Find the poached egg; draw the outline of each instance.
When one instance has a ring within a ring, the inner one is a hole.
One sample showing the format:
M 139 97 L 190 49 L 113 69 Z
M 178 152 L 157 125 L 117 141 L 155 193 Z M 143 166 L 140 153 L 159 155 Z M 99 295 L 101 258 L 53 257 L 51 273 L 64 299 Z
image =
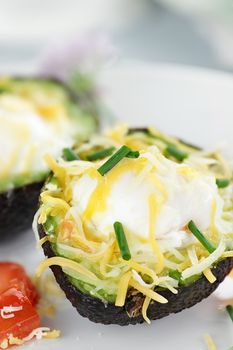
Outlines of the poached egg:
M 74 178 L 72 184 L 72 205 L 96 236 L 104 240 L 108 240 L 110 235 L 113 231 L 113 222 L 120 221 L 127 232 L 142 242 L 148 240 L 151 233 L 155 236 L 163 250 L 187 246 L 197 239 L 187 231 L 186 226 L 190 220 L 194 220 L 198 227 L 205 232 L 212 229 L 214 224 L 217 228 L 221 227 L 221 220 L 223 208 L 223 201 L 218 192 L 215 176 L 208 173 L 201 172 L 185 163 L 179 164 L 164 157 L 156 146 L 151 146 L 146 151 L 142 151 L 138 159 L 124 159 L 102 178 L 93 167 L 93 163 L 84 161 L 83 166 L 91 171 L 84 171 L 82 175 Z

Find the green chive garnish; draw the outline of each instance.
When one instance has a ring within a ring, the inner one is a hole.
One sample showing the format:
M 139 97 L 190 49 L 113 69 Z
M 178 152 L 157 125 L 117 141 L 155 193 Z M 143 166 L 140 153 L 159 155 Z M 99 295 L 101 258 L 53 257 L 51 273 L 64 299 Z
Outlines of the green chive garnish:
M 188 158 L 188 153 L 185 152 L 179 149 L 175 146 L 170 144 L 170 145 L 167 146 L 164 153 L 166 154 L 164 155 L 169 155 L 173 157 L 179 161 L 181 162 L 185 159 Z
M 63 151 L 63 158 L 67 161 L 79 160 L 80 159 L 78 155 L 76 154 L 75 153 L 72 149 L 68 148 L 64 148 Z
M 227 311 L 233 323 L 233 306 L 231 305 L 227 305 L 226 307 L 226 311 Z
M 131 256 L 126 238 L 122 224 L 119 222 L 115 222 L 114 225 L 115 234 L 117 239 L 118 245 L 123 259 L 126 260 L 130 260 L 131 258 Z
M 225 188 L 229 186 L 230 182 L 230 180 L 225 178 L 219 179 L 221 178 L 217 179 L 216 178 L 216 183 L 219 189 L 220 188 Z
M 102 149 L 91 154 L 87 156 L 87 159 L 90 161 L 94 161 L 99 159 L 103 159 L 108 156 L 112 155 L 112 154 L 115 149 L 115 147 L 108 147 L 110 148 Z
M 208 241 L 201 231 L 200 231 L 192 220 L 191 220 L 188 225 L 189 230 L 193 233 L 193 234 L 199 241 L 207 250 L 209 253 L 213 253 L 216 249 L 212 244 L 212 243 Z
M 130 151 L 127 155 L 126 157 L 129 158 L 138 158 L 140 155 L 139 151 Z
M 103 176 L 104 175 L 108 172 L 118 163 L 132 151 L 130 148 L 124 145 L 117 151 L 117 152 L 113 154 L 111 158 L 106 161 L 101 167 L 97 169 L 99 173 Z

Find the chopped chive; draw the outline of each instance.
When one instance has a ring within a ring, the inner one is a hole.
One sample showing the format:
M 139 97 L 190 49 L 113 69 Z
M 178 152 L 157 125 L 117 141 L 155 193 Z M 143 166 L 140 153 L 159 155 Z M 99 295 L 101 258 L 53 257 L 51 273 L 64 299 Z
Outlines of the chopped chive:
M 108 156 L 112 155 L 112 154 L 115 149 L 115 147 L 111 147 L 103 149 L 102 149 L 91 154 L 87 156 L 87 159 L 90 161 L 94 161 L 99 159 L 103 159 Z
M 230 182 L 230 180 L 225 178 L 219 179 L 221 178 L 217 179 L 216 178 L 216 183 L 219 189 L 220 188 L 225 188 L 229 186 Z
M 233 306 L 231 305 L 227 305 L 226 307 L 226 311 L 227 311 L 233 323 Z
M 131 150 L 130 148 L 124 145 L 117 151 L 117 152 L 113 154 L 111 158 L 106 161 L 101 167 L 97 169 L 99 173 L 103 176 L 104 175 L 108 172 L 118 163 L 125 157 L 126 157 Z
M 76 154 L 75 153 L 72 149 L 68 148 L 64 148 L 63 151 L 63 158 L 67 161 L 79 160 L 80 159 L 78 155 Z
M 118 245 L 123 259 L 126 260 L 130 260 L 131 258 L 131 253 L 130 253 L 127 241 L 122 224 L 119 222 L 115 222 L 114 225 L 115 234 L 117 239 Z
M 179 149 L 175 146 L 170 144 L 170 145 L 167 146 L 164 153 L 165 153 L 165 157 L 167 155 L 169 155 L 173 157 L 179 161 L 181 162 L 185 159 L 188 158 L 188 153 L 185 152 Z
M 216 249 L 212 244 L 212 243 L 207 240 L 207 239 L 203 234 L 197 227 L 193 221 L 191 220 L 188 225 L 189 230 L 193 233 L 193 234 L 199 241 L 207 250 L 209 253 L 213 253 Z
M 129 158 L 138 158 L 140 155 L 139 151 L 130 151 L 127 155 L 126 157 Z

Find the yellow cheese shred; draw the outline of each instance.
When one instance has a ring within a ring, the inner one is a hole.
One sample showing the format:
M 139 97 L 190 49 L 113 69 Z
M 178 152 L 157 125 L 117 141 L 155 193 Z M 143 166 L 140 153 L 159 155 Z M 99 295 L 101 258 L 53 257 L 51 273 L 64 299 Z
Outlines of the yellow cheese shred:
M 204 337 L 205 342 L 207 346 L 208 350 L 217 350 L 217 347 L 212 337 L 208 334 L 207 333 Z
M 192 265 L 191 262 L 192 261 L 187 260 L 183 262 L 178 265 L 177 268 L 178 271 L 181 272 Z
M 70 208 L 69 204 L 64 200 L 60 198 L 56 198 L 51 196 L 45 195 L 47 196 L 42 196 L 43 203 L 47 204 L 47 205 L 55 208 L 59 210 L 60 209 L 61 211 L 66 213 Z
M 36 278 L 38 279 L 44 271 L 47 268 L 51 266 L 56 265 L 60 266 L 62 268 L 67 268 L 72 270 L 80 274 L 85 276 L 94 281 L 98 280 L 97 279 L 96 275 L 77 262 L 61 257 L 53 257 L 45 260 L 41 262 L 37 268 L 36 273 Z
M 54 339 L 60 337 L 60 330 L 54 330 L 46 332 L 43 334 L 43 338 L 48 339 Z
M 212 203 L 211 210 L 211 223 L 210 228 L 212 239 L 215 242 L 217 242 L 218 234 L 217 227 L 216 229 L 215 221 L 217 206 L 216 200 L 214 199 Z
M 100 245 L 99 243 L 87 240 L 86 238 L 81 236 L 75 226 L 74 222 L 71 220 L 65 219 L 60 223 L 58 233 L 58 242 L 66 244 L 67 243 L 72 242 L 72 247 L 79 248 L 85 252 L 88 253 L 93 253 L 97 250 L 99 249 Z
M 228 252 L 224 252 L 222 256 L 224 258 L 228 258 L 233 257 L 233 251 L 226 251 Z
M 158 281 L 158 277 L 156 273 L 151 269 L 138 263 L 131 260 L 128 261 L 124 260 L 124 264 L 125 264 L 131 268 L 132 269 L 136 270 L 136 271 L 141 273 L 147 275 L 152 278 L 155 283 Z
M 111 259 L 112 256 L 114 252 L 115 246 L 115 242 L 113 242 L 107 249 L 103 257 L 100 262 L 100 273 L 104 276 L 106 275 L 107 271 L 107 265 Z
M 60 185 L 63 187 L 66 187 L 64 186 L 65 184 L 66 174 L 65 169 L 62 168 L 55 160 L 55 159 L 48 154 L 47 153 L 44 157 L 44 159 L 48 166 L 53 172 L 55 176 L 56 176 L 58 180 Z
M 131 278 L 132 274 L 130 270 L 121 277 L 121 278 L 119 282 L 117 295 L 115 303 L 115 305 L 120 307 L 123 306 L 124 306 L 127 293 L 128 289 L 129 282 Z
M 154 194 L 152 194 L 149 198 L 149 210 L 150 214 L 149 231 L 149 237 L 152 247 L 157 259 L 156 268 L 156 272 L 159 273 L 164 269 L 164 264 L 165 266 L 164 260 L 164 256 L 160 249 L 160 248 L 156 240 L 154 230 L 155 230 L 156 210 L 156 198 Z
M 125 123 L 121 123 L 121 124 L 114 128 L 115 129 L 108 130 L 105 132 L 106 136 L 110 138 L 116 142 L 120 144 L 124 144 L 125 136 L 127 135 L 128 129 L 128 125 Z
M 37 250 L 38 249 L 46 242 L 50 240 L 50 237 L 49 236 L 45 236 L 39 240 L 36 245 Z
M 142 308 L 142 315 L 145 321 L 149 324 L 151 324 L 151 322 L 147 315 L 147 311 L 150 304 L 151 298 L 147 296 L 146 295 Z
M 203 273 L 206 278 L 210 283 L 214 283 L 217 279 L 212 272 L 210 268 L 208 268 L 204 270 Z
M 130 148 L 136 151 L 139 151 L 145 148 L 145 144 L 141 141 L 137 139 L 134 139 L 136 138 L 132 135 L 130 135 L 126 137 L 125 140 L 124 144 Z
M 168 300 L 156 292 L 143 286 L 139 283 L 135 281 L 132 279 L 130 279 L 129 284 L 131 286 L 146 296 L 147 296 L 153 300 L 159 303 L 160 303 L 164 304 L 168 302 Z

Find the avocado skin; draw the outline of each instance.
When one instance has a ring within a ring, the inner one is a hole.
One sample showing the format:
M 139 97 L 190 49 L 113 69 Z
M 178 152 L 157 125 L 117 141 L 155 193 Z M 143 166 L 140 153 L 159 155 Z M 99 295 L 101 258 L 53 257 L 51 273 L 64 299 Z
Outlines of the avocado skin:
M 43 185 L 43 181 L 27 185 L 0 193 L 0 240 L 13 239 L 18 232 L 22 232 L 23 230 L 28 229 L 31 225 L 33 218 L 38 206 L 38 199 L 40 191 Z
M 101 323 L 106 325 L 111 324 L 116 324 L 122 326 L 132 324 L 132 325 L 145 322 L 141 314 L 141 308 L 145 297 L 140 293 L 135 293 L 131 291 L 128 294 L 127 300 L 124 307 L 117 307 L 113 304 L 109 303 L 105 303 L 101 300 L 82 293 L 72 284 L 59 266 L 52 266 L 51 269 L 53 272 L 57 282 L 65 293 L 70 302 L 77 310 L 81 316 L 86 317 L 90 320 L 96 323 Z M 212 270 L 217 279 L 215 283 L 212 284 L 203 276 L 191 285 L 178 288 L 178 294 L 176 295 L 167 290 L 159 293 L 170 301 L 166 304 L 162 304 L 155 302 L 151 302 L 147 312 L 148 316 L 151 320 L 159 319 L 191 307 L 203 300 L 213 293 L 218 286 L 230 272 L 233 267 L 233 258 L 226 258 L 218 263 Z M 46 242 L 42 245 L 45 256 L 54 258 L 55 254 L 50 243 Z M 46 234 L 43 225 L 38 225 L 38 230 L 40 238 L 43 238 Z

